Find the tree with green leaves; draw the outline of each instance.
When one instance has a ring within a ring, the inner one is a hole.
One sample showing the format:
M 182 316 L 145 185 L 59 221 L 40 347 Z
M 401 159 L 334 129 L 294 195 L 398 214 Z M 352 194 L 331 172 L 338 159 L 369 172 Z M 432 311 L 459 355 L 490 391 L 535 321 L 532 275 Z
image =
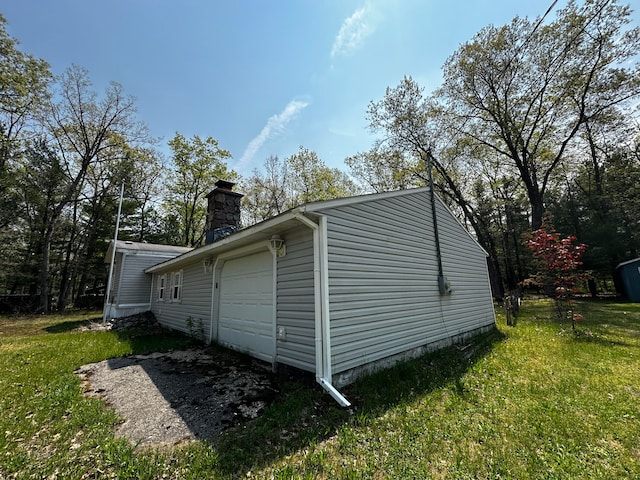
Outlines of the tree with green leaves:
M 298 152 L 282 161 L 277 156 L 271 156 L 265 161 L 263 171 L 254 170 L 253 175 L 244 182 L 243 215 L 248 223 L 256 223 L 265 220 L 304 203 L 356 195 L 361 191 L 354 181 L 344 172 L 336 168 L 330 168 L 319 158 L 316 152 L 301 146 Z
M 257 223 L 277 215 L 295 206 L 291 194 L 291 182 L 287 163 L 281 160 L 276 156 L 270 156 L 265 160 L 262 171 L 254 170 L 252 176 L 243 183 L 243 190 L 244 196 L 242 200 L 244 223 L 248 225 Z
M 48 98 L 48 85 L 52 78 L 47 62 L 24 53 L 18 49 L 18 41 L 10 36 L 6 30 L 6 20 L 0 13 L 0 228 L 7 227 L 16 217 L 18 197 L 18 187 L 15 183 L 17 166 L 14 161 L 23 148 L 22 141 L 24 128 L 45 103 Z
M 424 185 L 424 179 L 415 173 L 419 168 L 416 157 L 403 151 L 377 146 L 366 152 L 360 152 L 345 159 L 345 163 L 349 169 L 352 176 L 360 182 L 367 191 L 372 191 L 377 193 L 410 188 Z
M 167 215 L 167 225 L 175 230 L 173 240 L 179 245 L 195 247 L 203 241 L 205 235 L 206 219 L 206 207 L 205 197 L 215 186 L 215 182 L 220 179 L 234 181 L 238 179 L 238 173 L 228 169 L 226 161 L 231 158 L 230 152 L 220 148 L 217 140 L 211 137 L 202 140 L 197 134 L 190 139 L 185 138 L 182 134 L 178 133 L 168 143 L 172 153 L 172 161 L 174 169 L 169 175 L 167 187 L 168 194 L 164 201 L 164 209 Z
M 116 83 L 110 83 L 101 98 L 92 90 L 88 70 L 77 66 L 73 66 L 57 79 L 57 89 L 52 96 L 52 100 L 41 113 L 40 119 L 44 129 L 48 155 L 55 156 L 62 172 L 59 197 L 49 207 L 42 235 L 41 259 L 39 289 L 40 293 L 40 310 L 45 311 L 49 310 L 48 299 L 51 288 L 50 280 L 51 268 L 51 248 L 55 232 L 68 207 L 76 213 L 89 171 L 104 162 L 124 161 L 125 146 L 150 142 L 146 126 L 135 118 L 135 102 L 133 98 L 124 94 L 122 87 Z
M 485 207 L 474 202 L 474 186 L 483 172 L 471 158 L 478 155 L 486 155 L 486 151 L 474 147 L 456 137 L 434 97 L 424 95 L 424 90 L 410 77 L 405 77 L 398 86 L 386 89 L 385 96 L 380 100 L 369 104 L 367 115 L 370 129 L 380 136 L 369 153 L 364 154 L 364 159 L 377 164 L 373 166 L 365 166 L 367 172 L 385 171 L 385 167 L 397 167 L 396 171 L 387 173 L 387 180 L 378 175 L 382 185 L 405 186 L 427 185 L 429 175 L 428 166 L 431 165 L 435 190 L 441 197 L 475 233 L 479 242 L 490 255 L 489 267 L 494 294 L 500 297 L 502 290 L 502 276 L 498 260 L 496 243 L 491 233 L 491 218 L 485 215 Z M 401 184 L 393 178 L 402 180 Z
M 357 194 L 359 190 L 356 184 L 350 179 L 348 175 L 339 169 L 328 167 L 318 156 L 315 152 L 300 145 L 299 151 L 286 159 L 291 183 L 292 204 L 297 205 L 310 202 L 345 197 Z
M 591 246 L 584 256 L 585 268 L 593 273 L 594 279 L 605 280 L 610 277 L 617 264 L 640 255 L 640 135 L 631 124 L 624 128 L 617 124 L 614 131 L 607 128 L 597 133 L 603 126 L 592 125 L 584 136 L 585 142 L 574 153 L 575 157 L 574 168 L 563 170 L 562 185 L 549 194 L 548 206 L 557 227 L 566 234 L 574 234 Z M 590 287 L 595 295 L 596 285 L 592 282 Z
M 531 229 L 540 229 L 545 208 L 545 198 L 554 174 L 581 130 L 591 120 L 606 114 L 615 108 L 623 108 L 640 95 L 640 70 L 635 59 L 640 49 L 640 28 L 627 28 L 631 17 L 631 9 L 612 0 L 586 0 L 582 5 L 572 0 L 558 14 L 556 20 L 545 25 L 542 18 L 532 21 L 516 17 L 508 26 L 483 28 L 471 41 L 461 46 L 447 61 L 444 67 L 444 83 L 437 93 L 445 106 L 450 125 L 455 126 L 458 135 L 494 151 L 514 166 L 527 193 L 531 211 Z

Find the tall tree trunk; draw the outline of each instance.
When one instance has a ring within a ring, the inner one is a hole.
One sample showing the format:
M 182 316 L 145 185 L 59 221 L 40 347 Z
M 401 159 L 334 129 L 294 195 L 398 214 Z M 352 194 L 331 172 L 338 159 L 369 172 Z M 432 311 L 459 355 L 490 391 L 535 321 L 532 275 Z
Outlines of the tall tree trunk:
M 42 256 L 40 274 L 40 291 L 38 312 L 43 313 L 48 312 L 50 307 L 49 302 L 49 289 L 50 267 L 50 252 L 53 233 L 54 229 L 52 224 L 50 224 L 45 231 L 42 247 Z
M 544 215 L 545 211 L 543 199 L 541 192 L 529 192 L 529 196 L 531 207 L 531 227 L 532 231 L 542 228 Z

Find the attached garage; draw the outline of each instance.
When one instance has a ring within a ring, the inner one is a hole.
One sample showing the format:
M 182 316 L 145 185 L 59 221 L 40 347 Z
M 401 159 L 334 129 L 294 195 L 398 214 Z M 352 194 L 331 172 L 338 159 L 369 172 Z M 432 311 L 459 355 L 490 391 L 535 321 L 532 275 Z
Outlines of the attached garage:
M 273 368 L 283 365 L 314 373 L 319 384 L 343 406 L 350 403 L 337 389 L 372 371 L 458 341 L 496 326 L 486 261 L 486 253 L 437 197 L 432 197 L 428 189 L 421 188 L 318 202 L 297 207 L 278 216 L 234 233 L 175 258 L 146 269 L 153 276 L 151 307 L 159 322 L 167 326 L 199 335 L 206 341 L 219 343 L 272 364 Z M 162 279 L 179 279 L 185 283 L 171 287 L 181 295 L 162 295 Z M 219 189 L 213 197 L 222 206 L 232 202 Z
M 219 293 L 218 343 L 272 363 L 275 353 L 274 326 L 275 325 L 273 256 L 269 250 L 225 261 L 221 269 L 218 283 Z

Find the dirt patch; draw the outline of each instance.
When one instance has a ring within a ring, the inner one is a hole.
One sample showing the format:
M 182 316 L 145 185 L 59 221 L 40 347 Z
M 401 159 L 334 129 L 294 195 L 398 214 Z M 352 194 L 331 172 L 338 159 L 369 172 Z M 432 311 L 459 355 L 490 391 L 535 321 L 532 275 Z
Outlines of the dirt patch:
M 83 381 L 86 393 L 104 399 L 124 420 L 117 428 L 116 434 L 142 446 L 167 445 L 199 439 L 212 439 L 228 428 L 259 415 L 260 411 L 274 399 L 278 392 L 277 385 L 268 365 L 220 349 L 206 348 L 196 348 L 188 350 L 129 356 L 86 365 L 76 371 Z

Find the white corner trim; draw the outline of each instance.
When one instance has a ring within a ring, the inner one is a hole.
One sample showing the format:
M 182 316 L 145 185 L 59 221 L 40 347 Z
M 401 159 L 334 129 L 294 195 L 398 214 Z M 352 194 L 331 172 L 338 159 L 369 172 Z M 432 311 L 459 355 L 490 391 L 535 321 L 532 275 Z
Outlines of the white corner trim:
M 348 407 L 352 404 L 331 384 L 331 357 L 328 319 L 329 320 L 327 240 L 326 229 L 326 217 L 320 215 L 319 220 L 320 224 L 317 224 L 301 213 L 297 213 L 295 218 L 313 231 L 314 276 L 315 326 L 315 346 L 316 380 L 342 407 Z

